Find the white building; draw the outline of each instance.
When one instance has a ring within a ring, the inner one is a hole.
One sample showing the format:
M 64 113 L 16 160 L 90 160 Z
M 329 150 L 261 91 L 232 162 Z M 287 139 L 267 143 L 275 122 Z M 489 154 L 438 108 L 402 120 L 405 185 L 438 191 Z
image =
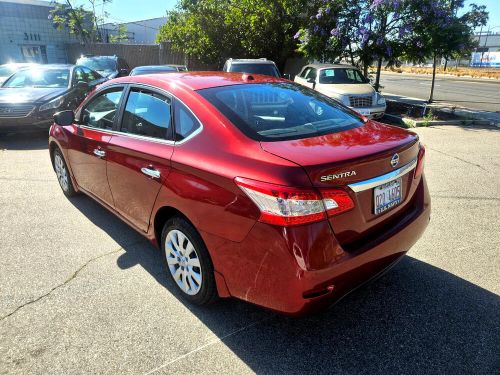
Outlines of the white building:
M 114 35 L 117 35 L 118 26 L 125 26 L 128 40 L 122 40 L 121 43 L 128 44 L 156 44 L 156 37 L 160 29 L 166 22 L 166 17 L 159 17 L 156 18 L 138 21 L 114 24 L 112 23 L 103 24 L 101 27 L 104 41 L 109 42 L 109 38 Z
M 50 11 L 53 7 L 50 2 L 37 0 L 0 0 L 0 64 L 11 61 L 18 62 L 63 63 L 67 61 L 64 44 L 77 42 L 76 38 L 70 35 L 68 31 L 60 31 L 55 28 L 52 21 L 49 17 Z

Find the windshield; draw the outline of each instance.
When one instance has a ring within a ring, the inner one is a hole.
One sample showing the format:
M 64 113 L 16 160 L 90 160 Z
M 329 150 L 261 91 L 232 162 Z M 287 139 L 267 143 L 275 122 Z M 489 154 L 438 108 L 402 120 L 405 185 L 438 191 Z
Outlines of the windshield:
M 76 64 L 85 66 L 93 70 L 98 71 L 105 72 L 109 72 L 117 70 L 116 66 L 117 64 L 115 59 L 106 57 L 96 57 L 92 58 L 81 58 L 77 60 Z
M 364 77 L 360 71 L 356 69 L 336 68 L 329 68 L 325 69 L 321 69 L 319 75 L 319 84 L 364 84 L 369 81 Z
M 23 70 L 18 72 L 13 75 L 4 83 L 2 87 L 7 88 L 22 88 L 26 87 L 41 88 L 64 88 L 69 86 L 70 69 L 35 69 Z
M 247 84 L 210 88 L 197 91 L 211 103 L 234 124 L 250 138 L 258 140 L 281 140 L 307 138 L 342 131 L 363 125 L 361 119 L 353 112 L 327 97 L 308 88 L 291 83 L 268 83 L 264 84 Z
M 230 72 L 241 72 L 255 74 L 259 74 L 271 76 L 276 77 L 280 76 L 274 64 L 254 64 L 250 63 L 246 64 L 239 64 L 241 63 L 235 64 L 233 63 L 230 68 Z
M 0 77 L 7 77 L 11 75 L 15 70 L 16 69 L 12 66 L 0 66 Z

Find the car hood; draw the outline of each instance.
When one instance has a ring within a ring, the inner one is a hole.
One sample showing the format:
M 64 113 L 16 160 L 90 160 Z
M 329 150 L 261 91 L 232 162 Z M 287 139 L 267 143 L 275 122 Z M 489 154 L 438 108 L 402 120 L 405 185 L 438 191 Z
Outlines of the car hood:
M 28 87 L 26 88 L 0 88 L 0 103 L 27 103 L 44 102 L 61 95 L 69 90 L 66 88 L 32 88 Z
M 328 93 L 346 95 L 370 95 L 375 92 L 374 88 L 369 84 L 318 84 L 317 90 L 322 92 L 326 94 Z

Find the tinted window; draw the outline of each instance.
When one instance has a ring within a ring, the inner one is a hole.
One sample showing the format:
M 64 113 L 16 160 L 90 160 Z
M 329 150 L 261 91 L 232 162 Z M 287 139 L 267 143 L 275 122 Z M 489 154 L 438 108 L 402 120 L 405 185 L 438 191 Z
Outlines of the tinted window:
M 366 80 L 359 70 L 355 69 L 335 68 L 329 68 L 320 70 L 319 83 L 326 84 L 347 84 L 366 83 Z
M 91 82 L 100 78 L 102 78 L 99 74 L 86 67 L 82 67 L 83 72 L 84 74 L 84 78 L 86 82 Z
M 46 88 L 61 88 L 68 87 L 69 82 L 70 70 L 68 69 L 42 69 L 35 68 L 27 70 L 23 70 L 16 73 L 7 80 L 2 87 L 19 88 L 23 87 Z
M 167 139 L 168 131 L 170 124 L 170 116 L 171 110 L 170 99 L 156 93 L 139 89 L 133 89 L 129 95 L 124 113 L 121 127 L 121 131 L 134 134 L 163 139 Z
M 306 67 L 306 69 L 305 67 L 299 75 L 299 77 L 304 78 L 306 77 L 308 73 L 311 69 L 310 67 Z
M 122 88 L 118 88 L 111 91 L 108 91 L 92 99 L 82 112 L 82 117 L 81 124 L 102 129 L 112 129 L 114 120 L 119 104 L 123 89 Z
M 113 71 L 117 70 L 117 62 L 115 58 L 109 57 L 98 57 L 88 58 L 84 57 L 77 60 L 76 64 L 85 66 L 95 71 L 109 73 Z
M 186 138 L 201 126 L 198 121 L 188 108 L 178 101 L 176 102 L 175 117 L 175 140 L 178 141 Z
M 257 140 L 278 140 L 306 138 L 325 134 L 334 133 L 363 125 L 360 118 L 353 112 L 345 108 L 331 99 L 317 92 L 305 87 L 290 83 L 270 83 L 266 84 L 249 84 L 210 88 L 197 91 L 209 101 L 234 124 L 250 137 Z
M 274 64 L 241 64 L 232 64 L 230 70 L 232 72 L 240 72 L 256 74 L 261 74 L 270 76 L 279 77 L 279 74 Z

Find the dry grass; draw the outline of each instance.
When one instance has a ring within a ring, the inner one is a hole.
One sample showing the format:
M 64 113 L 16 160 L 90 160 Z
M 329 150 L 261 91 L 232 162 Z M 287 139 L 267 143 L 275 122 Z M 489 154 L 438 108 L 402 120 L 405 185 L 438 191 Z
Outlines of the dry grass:
M 500 69 L 490 68 L 480 68 L 448 67 L 446 71 L 441 67 L 436 68 L 436 73 L 441 74 L 446 74 L 450 75 L 467 77 L 480 78 L 487 78 L 500 79 Z M 432 67 L 395 67 L 391 68 L 385 68 L 382 70 L 400 73 L 406 72 L 405 73 L 432 74 Z

